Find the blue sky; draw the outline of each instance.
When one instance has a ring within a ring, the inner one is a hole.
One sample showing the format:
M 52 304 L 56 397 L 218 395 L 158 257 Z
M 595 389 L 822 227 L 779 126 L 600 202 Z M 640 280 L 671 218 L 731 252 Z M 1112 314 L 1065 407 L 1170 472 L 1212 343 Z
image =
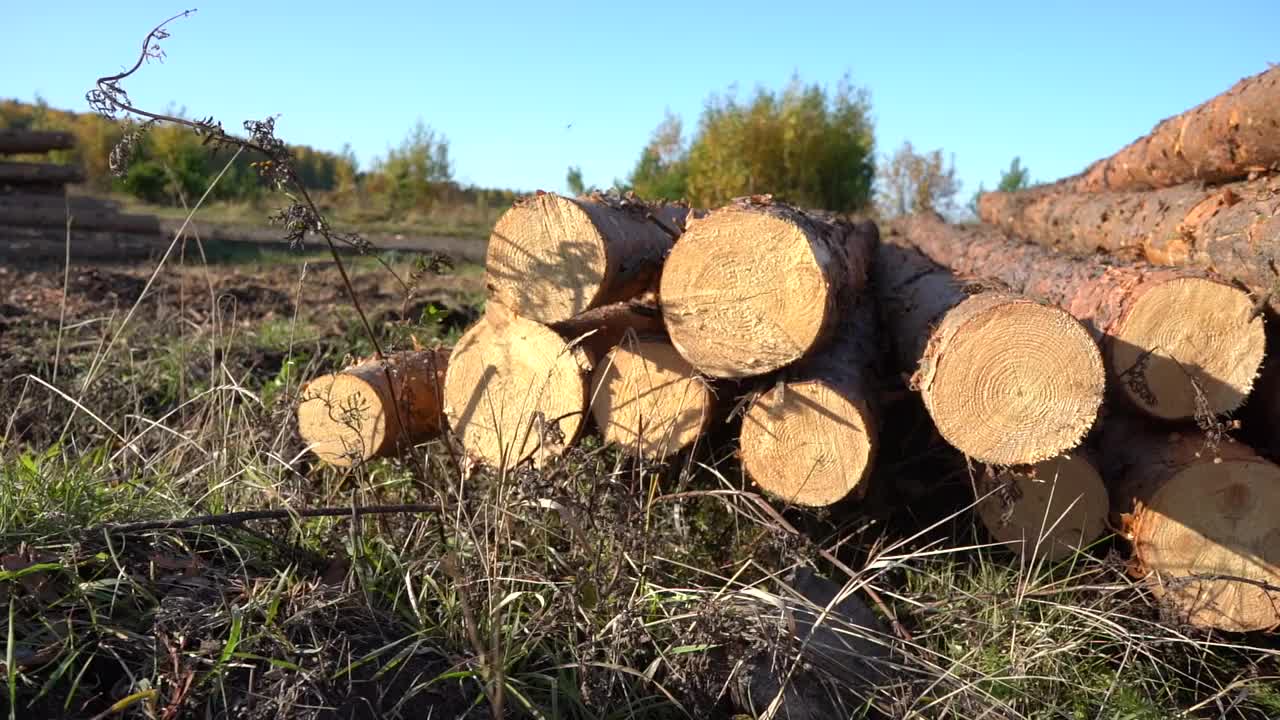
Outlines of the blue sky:
M 792 2 L 672 3 L 456 2 L 216 0 L 172 25 L 165 64 L 151 64 L 126 86 L 137 103 L 158 107 L 174 104 L 194 115 L 215 115 L 229 127 L 277 112 L 280 137 L 334 151 L 350 141 L 363 165 L 398 141 L 419 117 L 449 137 L 458 180 L 489 186 L 562 190 L 567 166 L 581 165 L 587 183 L 605 185 L 627 173 L 666 108 L 681 116 L 691 131 L 707 96 L 736 84 L 744 95 L 758 85 L 780 89 L 792 74 L 833 87 L 845 71 L 871 94 L 878 152 L 889 153 L 907 138 L 920 150 L 941 148 L 954 155 L 966 199 L 984 181 L 989 188 L 1016 154 L 1040 181 L 1071 174 L 1144 133 L 1159 120 L 1194 105 L 1280 60 L 1280 0 L 1247 0 L 1220 6 L 1202 2 L 875 2 L 818 3 Z M 38 93 L 56 107 L 85 110 L 84 94 L 96 78 L 132 63 L 147 29 L 187 5 L 152 2 L 9 2 L 0 47 L 0 96 L 30 100 Z

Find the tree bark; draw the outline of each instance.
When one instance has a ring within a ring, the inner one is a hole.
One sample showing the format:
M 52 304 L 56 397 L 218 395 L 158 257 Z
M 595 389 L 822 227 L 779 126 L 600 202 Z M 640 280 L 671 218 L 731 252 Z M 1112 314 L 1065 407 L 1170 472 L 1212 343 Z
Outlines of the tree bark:
M 1252 173 L 1280 169 L 1280 66 L 1242 80 L 1224 93 L 1188 111 L 1160 122 L 1151 132 L 1109 157 L 1095 163 L 1078 176 L 1063 183 L 1076 192 L 1137 191 L 1169 187 L 1192 181 L 1216 183 L 1243 179 Z
M 1012 551 L 1022 556 L 1056 562 L 1088 546 L 1106 532 L 1109 503 L 1107 490 L 1093 462 L 1086 452 L 1078 450 L 1028 466 L 989 471 L 977 484 L 978 497 L 977 514 L 994 540 L 1007 544 Z
M 8 162 L 0 161 L 0 186 L 9 185 L 20 186 L 26 184 L 66 184 L 82 182 L 84 178 L 83 170 L 74 166 L 53 164 Z
M 74 135 L 68 132 L 9 129 L 0 129 L 0 155 L 11 154 L 44 153 L 52 150 L 69 149 L 73 147 L 75 143 Z
M 561 322 L 589 309 L 634 297 L 653 288 L 663 261 L 690 210 L 678 205 L 650 205 L 628 198 L 618 198 L 599 194 L 573 199 L 545 192 L 521 201 L 500 217 L 491 235 L 486 256 L 487 283 L 493 299 L 504 304 L 520 315 L 545 324 Z
M 1117 525 L 1133 548 L 1131 567 L 1180 618 L 1196 626 L 1231 631 L 1267 630 L 1280 626 L 1280 467 L 1261 459 L 1250 448 L 1230 440 L 1216 441 L 1195 430 L 1182 434 L 1156 431 L 1131 417 L 1110 416 L 1103 427 L 1104 472 L 1112 480 L 1111 497 Z
M 1027 295 L 1042 298 L 1081 319 L 1102 341 L 1111 379 L 1139 409 L 1163 419 L 1207 418 L 1236 409 L 1248 395 L 1266 348 L 1263 324 L 1246 292 L 1197 271 L 1163 270 L 1143 263 L 1105 264 L 1058 254 L 1037 245 L 1017 241 L 987 226 L 952 226 L 935 215 L 920 215 L 898 221 L 894 227 L 898 238 L 961 275 L 994 278 Z
M 73 229 L 108 230 L 106 231 L 159 234 L 161 227 L 159 219 L 150 215 L 122 214 L 114 211 L 88 208 L 77 210 L 43 204 L 24 207 L 0 205 L 0 224 L 15 226 L 36 227 L 65 227 L 69 218 Z
M 6 212 L 12 209 L 27 209 L 36 208 L 63 211 L 68 207 L 73 211 L 111 212 L 120 210 L 120 204 L 113 201 L 85 195 L 52 194 L 19 192 L 0 193 L 0 212 Z
M 1271 293 L 1273 306 L 1280 308 L 1280 190 L 1280 176 L 1272 176 L 1211 188 L 1191 184 L 1150 192 L 1080 194 L 1054 189 L 1035 189 L 1014 193 L 986 193 L 979 200 L 979 214 L 983 221 L 1041 245 L 1081 254 L 1103 251 L 1124 258 L 1143 258 L 1152 264 L 1201 268 L 1241 282 L 1260 293 Z
M 704 217 L 692 220 L 664 266 L 660 287 L 664 316 L 673 344 L 692 365 L 712 377 L 741 378 L 767 374 L 819 350 L 837 327 L 839 297 L 844 291 L 861 292 L 874 248 L 849 241 L 853 225 L 834 216 L 804 211 L 762 196 L 740 199 Z
M 1098 346 L 1083 325 L 1060 309 L 1015 293 L 969 286 L 916 251 L 906 247 L 898 229 L 888 227 L 876 257 L 874 283 L 886 330 L 894 343 L 899 370 L 909 373 L 943 439 L 970 457 L 1000 466 L 1036 463 L 1076 447 L 1093 424 L 1104 395 L 1105 373 Z
M 863 293 L 870 268 L 866 263 L 852 263 L 850 271 L 862 274 L 843 283 L 843 297 L 838 298 L 839 321 L 828 344 L 815 353 L 783 371 L 754 397 L 744 416 L 740 444 L 743 468 L 765 492 L 788 503 L 814 507 L 831 505 L 847 497 L 860 498 L 865 495 L 878 444 L 878 409 L 880 338 L 874 298 Z M 854 226 L 846 235 L 848 255 L 869 256 L 879 243 L 878 227 L 869 221 Z
M 447 350 L 398 352 L 381 360 L 367 359 L 339 372 L 315 378 L 303 386 L 297 413 L 300 433 L 313 453 L 327 463 L 345 467 L 394 453 L 399 449 L 427 440 L 439 434 L 443 426 L 442 393 L 449 354 Z

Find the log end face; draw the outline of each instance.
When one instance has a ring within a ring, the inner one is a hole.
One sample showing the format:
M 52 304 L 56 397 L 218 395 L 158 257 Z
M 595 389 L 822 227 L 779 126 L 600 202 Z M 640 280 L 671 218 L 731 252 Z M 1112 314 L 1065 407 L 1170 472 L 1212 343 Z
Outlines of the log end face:
M 501 216 L 492 231 L 486 252 L 486 280 L 491 296 L 523 316 L 547 324 L 566 320 L 595 305 L 608 271 L 606 240 L 578 202 L 555 194 L 543 194 L 528 199 L 514 206 Z
M 835 291 L 829 279 L 831 259 L 799 224 L 762 212 L 728 207 L 692 224 L 673 249 L 662 272 L 660 289 L 664 318 L 674 345 L 695 368 L 714 377 L 739 378 L 765 374 L 796 361 L 818 345 L 830 330 L 829 317 Z
M 334 373 L 313 379 L 304 387 L 297 411 L 300 434 L 315 455 L 325 462 L 336 466 L 349 467 L 379 455 L 388 443 L 388 408 L 377 388 L 362 378 L 346 373 Z
M 510 468 L 536 454 L 539 459 L 562 452 L 578 435 L 586 408 L 586 385 L 578 354 L 558 334 L 540 323 L 512 316 L 498 329 L 486 317 L 464 333 L 453 350 L 445 378 L 444 395 L 444 414 L 469 455 L 497 469 Z
M 1099 473 L 1089 461 L 1077 454 L 1069 454 L 1031 465 L 1008 469 L 998 474 L 981 489 L 984 496 L 977 505 L 977 512 L 992 538 L 998 542 L 1007 543 L 1010 550 L 1020 555 L 1042 557 L 1052 562 L 1065 558 L 1105 534 L 1109 509 L 1109 496 Z
M 1081 323 L 1062 310 L 1015 296 L 987 294 L 970 297 L 946 314 L 926 352 L 932 369 L 927 386 L 921 388 L 925 403 L 943 438 L 970 457 L 988 463 L 1010 466 L 1036 463 L 1075 448 L 1092 427 L 1104 397 L 1105 371 L 1098 345 Z
M 757 398 L 744 417 L 741 438 L 741 453 L 745 470 L 765 492 L 788 503 L 813 507 L 828 506 L 850 496 L 859 497 L 864 494 L 878 443 L 876 423 L 868 407 L 861 398 L 851 398 L 823 381 L 812 380 L 775 387 Z
M 649 459 L 662 460 L 690 444 L 703 432 L 713 413 L 714 398 L 710 389 L 696 371 L 667 341 L 642 339 L 634 342 L 627 341 L 613 350 L 598 364 L 592 380 L 591 405 L 593 415 L 606 443 L 616 444 L 628 452 Z
M 1150 498 L 1133 512 L 1132 528 L 1135 563 L 1147 576 L 1154 590 L 1184 618 L 1196 626 L 1231 631 L 1267 630 L 1280 626 L 1280 592 L 1267 587 L 1280 587 L 1280 468 L 1260 459 L 1204 459 L 1171 476 Z
M 1221 282 L 1195 277 L 1185 277 L 1165 281 L 1140 293 L 1110 338 L 1109 359 L 1113 376 L 1134 405 L 1157 418 L 1172 419 L 1213 416 L 1236 410 L 1249 394 L 1262 362 L 1265 349 L 1264 319 L 1255 316 L 1252 301 L 1244 291 Z

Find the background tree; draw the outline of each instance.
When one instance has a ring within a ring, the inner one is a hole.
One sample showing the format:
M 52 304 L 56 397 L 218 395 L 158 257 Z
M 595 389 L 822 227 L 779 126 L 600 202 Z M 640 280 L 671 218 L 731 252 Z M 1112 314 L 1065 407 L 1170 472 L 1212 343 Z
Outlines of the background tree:
M 579 166 L 570 166 L 567 171 L 566 182 L 568 189 L 572 195 L 577 196 L 585 194 L 586 188 L 583 179 L 581 170 Z
M 891 217 L 930 211 L 936 211 L 943 214 L 955 214 L 958 209 L 956 199 L 962 184 L 955 174 L 954 157 L 947 163 L 940 148 L 923 154 L 917 153 L 909 141 L 905 141 L 881 167 L 879 178 L 878 209 L 883 216 Z
M 643 198 L 654 200 L 680 200 L 688 195 L 688 152 L 684 142 L 682 120 L 668 110 L 663 120 L 653 132 L 635 167 L 621 188 L 631 190 Z
M 997 191 L 1012 192 L 1024 189 L 1031 185 L 1029 169 L 1021 165 L 1020 157 L 1015 156 L 1012 160 L 1008 170 L 1002 171 L 1000 180 L 997 186 Z
M 449 157 L 449 144 L 447 138 L 424 123 L 420 118 L 399 146 L 388 151 L 387 156 L 378 165 L 376 169 L 387 186 L 393 211 L 415 208 L 427 209 L 443 186 L 452 180 L 452 167 Z
M 781 94 L 760 88 L 748 103 L 740 103 L 732 96 L 713 96 L 706 104 L 688 156 L 688 193 L 693 203 L 712 207 L 740 195 L 766 192 L 799 205 L 846 212 L 861 210 L 870 203 L 874 174 L 874 141 L 867 91 L 854 87 L 846 75 L 831 95 L 820 85 L 805 85 L 795 76 Z

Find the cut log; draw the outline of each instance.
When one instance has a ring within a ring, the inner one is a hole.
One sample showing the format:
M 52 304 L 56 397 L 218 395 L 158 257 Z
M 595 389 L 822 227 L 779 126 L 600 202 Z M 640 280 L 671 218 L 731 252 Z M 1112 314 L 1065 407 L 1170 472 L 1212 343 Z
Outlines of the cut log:
M 1109 497 L 1101 477 L 1092 462 L 1080 452 L 1075 452 L 1030 465 L 989 472 L 977 486 L 979 500 L 976 509 L 981 520 L 994 540 L 1006 544 L 1013 552 L 1027 557 L 1044 558 L 1051 562 L 1065 558 L 1085 547 L 1105 533 L 1109 508 Z
M 401 447 L 418 443 L 438 435 L 442 428 L 442 391 L 449 354 L 447 350 L 397 352 L 381 360 L 370 358 L 340 372 L 315 378 L 303 386 L 297 413 L 300 433 L 313 453 L 327 463 L 345 467 L 394 453 Z
M 567 320 L 556 323 L 550 327 L 566 340 L 583 349 L 593 365 L 618 345 L 642 337 L 659 336 L 665 334 L 661 313 L 655 293 L 649 292 L 629 300 L 591 309 Z
M 35 184 L 66 184 L 82 182 L 84 178 L 83 172 L 79 167 L 65 165 L 36 163 L 0 162 L 0 186 L 9 185 L 19 186 L 30 183 Z
M 0 213 L 5 213 L 12 209 L 24 209 L 37 208 L 64 211 L 68 206 L 73 212 L 80 211 L 107 212 L 120 210 L 120 204 L 114 201 L 85 195 L 77 195 L 18 192 L 0 193 Z
M 1102 437 L 1106 473 L 1112 484 L 1111 495 L 1118 526 L 1134 548 L 1131 568 L 1181 619 L 1200 627 L 1234 631 L 1266 630 L 1280 626 L 1280 467 L 1262 459 L 1246 446 L 1227 440 L 1216 443 L 1197 431 L 1182 435 L 1155 432 L 1131 418 L 1107 417 Z
M 1169 187 L 1191 181 L 1214 183 L 1243 179 L 1253 172 L 1280 168 L 1280 66 L 1242 80 L 1226 92 L 1188 111 L 1160 122 L 1151 132 L 1111 156 L 1093 164 L 1079 176 L 1065 182 L 1072 190 L 1083 192 L 1116 191 L 1136 191 Z
M 587 376 L 592 366 L 584 349 L 570 343 L 546 325 L 516 315 L 499 303 L 488 303 L 485 316 L 462 335 L 453 349 L 445 382 L 445 414 L 468 455 L 502 472 L 535 455 L 535 463 L 561 453 L 579 435 L 587 409 Z
M 591 402 L 592 413 L 606 443 L 616 444 L 633 455 L 660 461 L 691 444 L 706 430 L 717 414 L 716 397 L 707 380 L 699 375 L 664 337 L 652 337 L 625 339 L 599 362 L 592 379 Z
M 522 316 L 548 325 L 568 319 L 588 309 L 625 300 L 653 288 L 663 261 L 689 210 L 676 205 L 648 205 L 629 198 L 619 198 L 600 194 L 574 199 L 550 193 L 541 193 L 517 203 L 499 218 L 491 235 L 486 256 L 487 283 L 493 299 L 504 304 Z
M 829 344 L 795 366 L 785 369 L 771 387 L 754 398 L 744 417 L 740 445 L 744 470 L 764 491 L 789 503 L 807 506 L 828 506 L 847 497 L 863 497 L 878 445 L 878 423 L 875 399 L 878 387 L 879 336 L 874 298 L 859 292 L 866 284 L 869 265 L 860 263 L 852 267 L 864 277 L 851 278 L 842 286 L 846 296 L 837 300 L 841 310 L 840 321 Z M 868 222 L 857 225 L 848 232 L 847 252 L 864 256 L 874 253 L 879 238 L 876 224 Z
M 876 256 L 874 281 L 886 331 L 895 346 L 899 370 L 909 373 L 943 439 L 967 455 L 979 461 L 1000 465 L 1031 464 L 1054 457 L 1077 446 L 1094 423 L 1105 392 L 1105 372 L 1098 345 L 1081 323 L 1059 308 L 1010 292 L 982 290 L 969 286 L 916 251 L 897 244 L 896 230 L 887 230 Z
M 838 313 L 837 298 L 844 291 L 860 291 L 863 286 L 849 287 L 850 283 L 864 283 L 872 249 L 863 247 L 851 253 L 848 237 L 852 226 L 841 219 L 803 211 L 762 196 L 741 199 L 702 218 L 692 220 L 671 253 L 661 275 L 660 293 L 664 316 L 673 344 L 694 367 L 713 377 L 738 378 L 762 375 L 790 364 L 820 348 L 834 330 Z
M 1037 245 L 1021 242 L 987 226 L 950 226 L 937 215 L 918 215 L 895 223 L 892 235 L 897 241 L 917 248 L 935 261 L 962 275 L 994 278 L 1029 296 L 1042 298 L 1079 318 L 1103 341 L 1110 376 L 1137 408 L 1163 419 L 1205 418 L 1235 410 L 1248 395 L 1265 352 L 1264 325 L 1247 293 L 1199 271 L 1159 269 L 1144 263 L 1116 263 L 1109 265 L 1057 254 Z
M 75 136 L 68 132 L 11 129 L 0 129 L 0 155 L 9 154 L 44 153 L 52 150 L 69 149 L 75 145 Z
M 85 209 L 71 209 L 69 213 L 66 207 L 56 207 L 45 204 L 22 207 L 0 205 L 0 224 L 15 226 L 38 227 L 64 227 L 70 218 L 73 228 L 133 233 L 160 233 L 161 225 L 158 217 L 147 215 L 122 214 L 109 210 Z
M 979 214 L 983 221 L 1041 245 L 1080 254 L 1102 251 L 1122 257 L 1142 258 L 1153 264 L 1202 268 L 1239 281 L 1264 294 L 1280 290 L 1280 196 L 1280 176 L 1272 176 L 1207 189 L 1197 183 L 1149 192 L 1080 194 L 1052 189 L 1036 189 L 1014 193 L 986 193 L 979 199 Z M 1280 309 L 1280 296 L 1271 299 Z

